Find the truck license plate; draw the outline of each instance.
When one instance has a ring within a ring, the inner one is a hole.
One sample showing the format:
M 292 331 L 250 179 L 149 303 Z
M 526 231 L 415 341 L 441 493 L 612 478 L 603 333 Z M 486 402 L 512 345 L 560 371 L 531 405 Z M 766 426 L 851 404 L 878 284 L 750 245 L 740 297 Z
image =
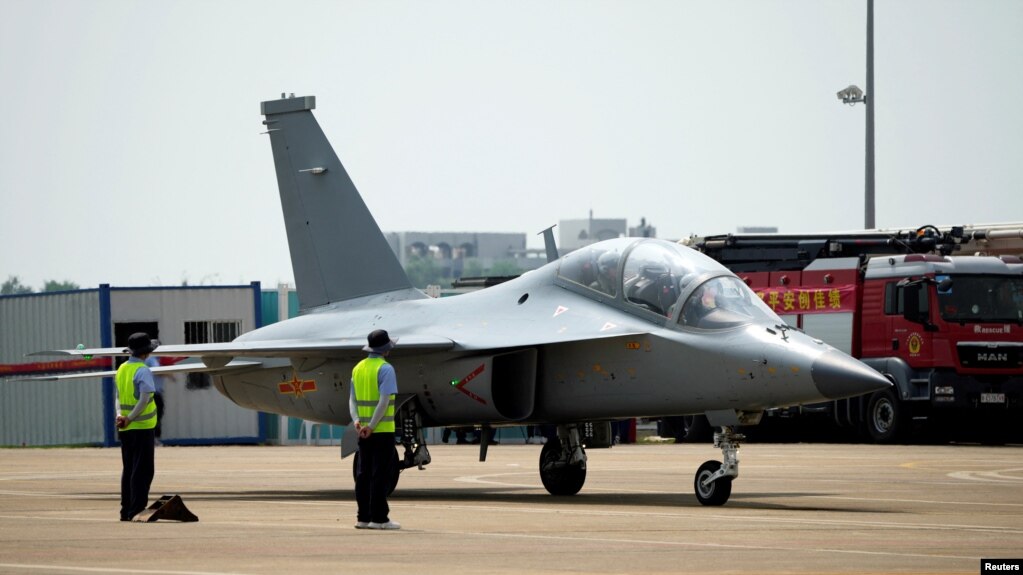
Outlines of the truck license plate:
M 1006 400 L 1004 393 L 982 393 L 980 399 L 981 403 L 989 404 L 996 403 L 1004 404 Z

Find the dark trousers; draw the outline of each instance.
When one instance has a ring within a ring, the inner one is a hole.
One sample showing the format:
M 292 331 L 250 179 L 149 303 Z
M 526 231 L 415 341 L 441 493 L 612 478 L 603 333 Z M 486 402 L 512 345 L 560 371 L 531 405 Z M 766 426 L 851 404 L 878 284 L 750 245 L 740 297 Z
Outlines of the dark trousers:
M 155 433 L 153 429 L 119 431 L 119 437 L 121 444 L 122 465 L 121 488 L 121 504 L 120 515 L 122 520 L 127 520 L 145 509 L 148 503 L 149 493 L 155 470 L 154 463 L 154 451 Z
M 389 521 L 389 508 L 387 500 L 395 471 L 394 467 L 395 453 L 395 434 L 391 432 L 374 432 L 367 438 L 359 440 L 359 458 L 355 489 L 358 508 L 357 520 L 361 522 L 385 523 Z

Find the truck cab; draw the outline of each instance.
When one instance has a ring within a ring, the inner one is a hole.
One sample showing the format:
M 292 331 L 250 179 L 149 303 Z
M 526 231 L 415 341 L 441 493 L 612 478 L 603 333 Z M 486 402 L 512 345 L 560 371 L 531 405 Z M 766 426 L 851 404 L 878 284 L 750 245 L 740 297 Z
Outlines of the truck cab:
M 983 418 L 999 418 L 1023 406 L 1023 260 L 1013 256 L 937 256 L 929 253 L 871 258 L 866 265 L 863 286 L 861 360 L 893 378 L 896 397 L 871 402 L 867 410 L 867 431 L 876 441 L 895 434 L 913 417 L 951 420 L 952 426 L 960 417 L 950 417 L 953 411 L 970 412 Z

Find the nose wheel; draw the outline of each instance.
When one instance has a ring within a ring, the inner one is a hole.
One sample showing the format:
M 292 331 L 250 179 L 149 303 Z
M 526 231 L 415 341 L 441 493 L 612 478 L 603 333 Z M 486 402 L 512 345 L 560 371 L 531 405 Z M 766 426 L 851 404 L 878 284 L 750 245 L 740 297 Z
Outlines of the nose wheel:
M 719 506 L 727 502 L 731 492 L 732 477 L 718 475 L 717 479 L 711 479 L 721 470 L 722 462 L 711 460 L 702 464 L 696 474 L 694 481 L 694 489 L 697 499 L 702 505 L 713 506 Z
M 696 497 L 702 505 L 711 506 L 720 506 L 727 502 L 730 496 L 733 479 L 738 476 L 738 463 L 737 452 L 741 441 L 745 439 L 744 435 L 735 433 L 733 427 L 727 426 L 714 434 L 714 445 L 722 450 L 724 462 L 712 460 L 702 464 L 696 473 L 694 480 L 694 489 Z

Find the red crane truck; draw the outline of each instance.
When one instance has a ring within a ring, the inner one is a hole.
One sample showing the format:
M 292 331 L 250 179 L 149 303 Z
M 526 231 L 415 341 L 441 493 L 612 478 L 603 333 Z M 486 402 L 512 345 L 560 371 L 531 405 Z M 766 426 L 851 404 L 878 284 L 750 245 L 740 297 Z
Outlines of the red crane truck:
M 786 322 L 858 358 L 894 381 L 893 388 L 857 398 L 794 408 L 772 415 L 827 414 L 839 425 L 858 427 L 871 442 L 899 441 L 918 423 L 927 423 L 926 429 L 939 434 L 963 429 L 982 430 L 984 441 L 1005 442 L 1005 432 L 1018 432 L 1023 426 L 1013 421 L 1023 408 L 1023 258 L 1023 230 L 1004 226 L 996 230 L 965 227 L 943 229 L 929 226 L 910 231 L 876 231 L 807 235 L 724 235 L 690 239 L 684 242 L 720 261 L 748 283 Z M 988 255 L 961 255 L 972 250 Z

